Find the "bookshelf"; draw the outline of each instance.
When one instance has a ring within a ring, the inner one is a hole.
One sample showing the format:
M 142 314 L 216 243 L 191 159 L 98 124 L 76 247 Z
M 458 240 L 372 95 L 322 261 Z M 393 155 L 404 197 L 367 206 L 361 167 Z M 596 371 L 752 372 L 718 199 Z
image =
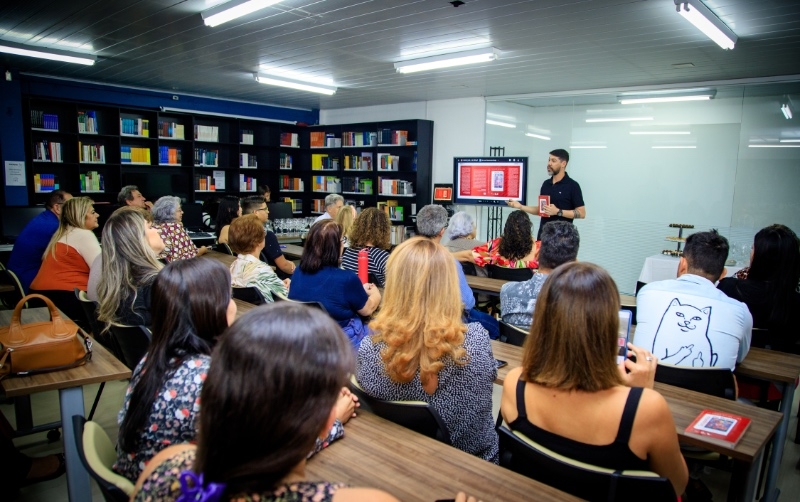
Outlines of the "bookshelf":
M 25 122 L 26 160 L 30 204 L 42 204 L 51 190 L 62 188 L 77 196 L 85 194 L 100 202 L 116 203 L 116 197 L 122 185 L 135 184 L 150 201 L 167 194 L 179 196 L 187 203 L 201 202 L 209 197 L 228 195 L 248 196 L 256 193 L 258 184 L 271 186 L 273 201 L 291 201 L 295 215 L 305 216 L 324 212 L 324 197 L 330 193 L 338 193 L 358 207 L 385 207 L 394 225 L 413 225 L 416 211 L 431 200 L 433 122 L 424 120 L 409 120 L 306 127 L 280 123 L 205 115 L 111 106 L 97 103 L 66 101 L 28 96 L 25 100 Z

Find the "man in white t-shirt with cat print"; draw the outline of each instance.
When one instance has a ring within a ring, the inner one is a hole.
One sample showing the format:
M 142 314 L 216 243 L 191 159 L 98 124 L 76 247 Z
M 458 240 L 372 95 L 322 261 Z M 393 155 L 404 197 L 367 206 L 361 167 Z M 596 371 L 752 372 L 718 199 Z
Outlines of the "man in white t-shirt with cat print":
M 637 296 L 637 322 L 634 344 L 651 350 L 660 361 L 678 366 L 727 368 L 733 370 L 737 362 L 741 362 L 749 351 L 753 321 L 746 304 L 730 298 L 715 287 L 715 283 L 725 276 L 724 264 L 728 255 L 729 246 L 726 238 L 712 230 L 693 234 L 687 238 L 684 254 L 679 263 L 677 279 L 654 282 L 642 287 Z

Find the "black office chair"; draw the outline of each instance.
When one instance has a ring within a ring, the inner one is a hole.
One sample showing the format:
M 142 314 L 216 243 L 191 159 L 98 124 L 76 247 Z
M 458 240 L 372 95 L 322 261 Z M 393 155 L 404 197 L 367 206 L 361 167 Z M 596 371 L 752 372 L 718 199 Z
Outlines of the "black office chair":
M 529 332 L 522 328 L 500 321 L 499 320 L 500 332 L 499 341 L 507 343 L 520 347 L 523 346 Z
M 670 481 L 650 471 L 620 471 L 596 466 L 576 461 L 558 454 L 503 426 L 498 426 L 500 453 L 500 465 L 511 470 L 583 499 L 591 501 L 642 500 L 646 499 L 650 502 L 673 502 L 677 499 Z
M 512 268 L 502 267 L 495 265 L 487 265 L 488 277 L 496 279 L 500 279 L 508 281 L 525 281 L 531 279 L 533 275 L 533 270 L 526 268 Z
M 76 288 L 74 290 L 76 298 L 79 300 L 94 339 L 101 343 L 104 347 L 108 348 L 117 359 L 122 359 L 122 354 L 115 340 L 108 331 L 103 332 L 104 325 L 98 320 L 97 315 L 98 303 L 89 299 L 86 292 Z
M 123 502 L 128 501 L 134 487 L 130 480 L 114 472 L 111 468 L 118 458 L 113 444 L 106 433 L 96 422 L 88 421 L 80 415 L 73 415 L 73 421 L 74 437 L 69 439 L 75 442 L 79 457 L 82 464 L 99 486 L 104 498 L 107 502 Z
M 233 256 L 235 256 L 231 249 L 227 243 L 217 243 L 214 248 L 215 251 L 219 252 Z
M 463 272 L 466 275 L 477 276 L 477 273 L 475 264 L 468 262 L 460 262 Z
M 252 286 L 250 287 L 232 287 L 232 292 L 233 298 L 255 305 L 261 305 L 266 303 L 264 296 L 258 288 Z
M 122 361 L 129 369 L 134 370 L 148 350 L 151 339 L 151 333 L 146 327 L 141 325 L 133 326 L 117 326 L 111 325 L 110 330 L 120 348 L 123 357 Z
M 705 368 L 679 367 L 659 362 L 656 370 L 655 381 L 662 383 L 732 400 L 736 400 L 736 381 L 732 371 L 725 368 Z
M 351 378 L 351 390 L 359 399 L 362 408 L 392 422 L 449 445 L 451 441 L 448 429 L 438 412 L 427 403 L 416 401 L 387 401 L 374 398 L 366 393 L 361 387 L 353 374 Z
M 5 269 L 0 270 L 0 286 L 12 287 L 12 291 L 0 292 L 0 301 L 7 309 L 14 309 L 19 302 L 25 295 L 21 285 L 16 275 L 12 271 Z M 26 304 L 23 308 L 28 308 L 27 301 Z

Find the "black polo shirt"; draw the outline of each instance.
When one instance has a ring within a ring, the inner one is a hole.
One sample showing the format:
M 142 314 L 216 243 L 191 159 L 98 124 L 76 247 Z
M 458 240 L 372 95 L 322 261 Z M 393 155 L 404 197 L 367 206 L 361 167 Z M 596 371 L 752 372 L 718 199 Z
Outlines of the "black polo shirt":
M 565 171 L 564 176 L 559 182 L 553 183 L 552 178 L 545 180 L 540 191 L 540 195 L 546 195 L 550 196 L 550 203 L 554 205 L 561 210 L 574 210 L 575 208 L 585 206 L 580 185 L 570 177 Z M 569 218 L 556 216 L 541 217 L 540 225 L 536 240 L 541 240 L 542 227 L 547 223 L 555 221 L 566 221 L 571 222 L 574 220 Z

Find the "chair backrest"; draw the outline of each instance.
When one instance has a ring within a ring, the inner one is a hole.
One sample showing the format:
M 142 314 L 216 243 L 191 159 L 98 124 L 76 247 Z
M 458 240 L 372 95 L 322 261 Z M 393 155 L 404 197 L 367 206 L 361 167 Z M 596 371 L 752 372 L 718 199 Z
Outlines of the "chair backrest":
M 476 276 L 477 274 L 475 264 L 468 262 L 460 262 L 463 272 L 466 275 Z
M 512 431 L 501 425 L 497 430 L 499 438 L 500 452 L 500 465 L 521 474 L 583 499 L 592 501 L 645 500 L 649 502 L 673 502 L 677 499 L 670 481 L 650 471 L 621 471 L 596 466 L 576 461 L 558 454 L 532 441 L 520 433 Z
M 427 403 L 418 401 L 386 401 L 375 398 L 367 394 L 356 380 L 355 376 L 351 376 L 351 389 L 358 397 L 362 408 L 392 422 L 449 445 L 451 441 L 448 429 L 438 412 Z
M 725 368 L 705 368 L 679 367 L 659 362 L 656 370 L 655 381 L 731 400 L 736 400 L 736 382 L 732 371 Z
M 78 288 L 74 288 L 74 292 L 77 299 L 79 300 L 85 314 L 85 316 L 91 328 L 92 334 L 96 339 L 99 339 L 102 332 L 102 328 L 97 318 L 97 303 L 89 299 L 85 291 Z
M 73 422 L 74 438 L 79 457 L 84 467 L 98 484 L 106 501 L 111 502 L 121 502 L 129 500 L 130 495 L 133 491 L 135 485 L 126 478 L 114 472 L 112 468 L 117 456 L 114 446 L 106 433 L 96 422 L 88 421 L 81 415 L 74 415 L 72 418 Z
M 254 305 L 261 305 L 267 302 L 258 288 L 253 286 L 249 287 L 232 287 L 232 297 Z
M 495 265 L 487 265 L 488 276 L 491 278 L 512 281 L 525 281 L 531 279 L 533 275 L 533 270 L 526 268 L 512 268 L 502 267 Z
M 144 326 L 114 326 L 113 324 L 110 328 L 111 332 L 119 347 L 123 357 L 123 363 L 133 371 L 148 350 L 151 338 L 151 332 Z
M 0 272 L 0 286 L 5 286 L 13 288 L 12 290 L 0 293 L 0 301 L 7 309 L 14 309 L 19 301 L 25 296 L 21 285 L 16 275 L 13 271 L 6 269 L 2 269 Z M 27 303 L 24 307 L 27 308 Z
M 524 345 L 528 332 L 516 326 L 499 321 L 500 341 L 520 347 Z
M 217 243 L 214 248 L 215 251 L 219 252 L 233 256 L 235 256 L 231 249 L 227 243 Z

